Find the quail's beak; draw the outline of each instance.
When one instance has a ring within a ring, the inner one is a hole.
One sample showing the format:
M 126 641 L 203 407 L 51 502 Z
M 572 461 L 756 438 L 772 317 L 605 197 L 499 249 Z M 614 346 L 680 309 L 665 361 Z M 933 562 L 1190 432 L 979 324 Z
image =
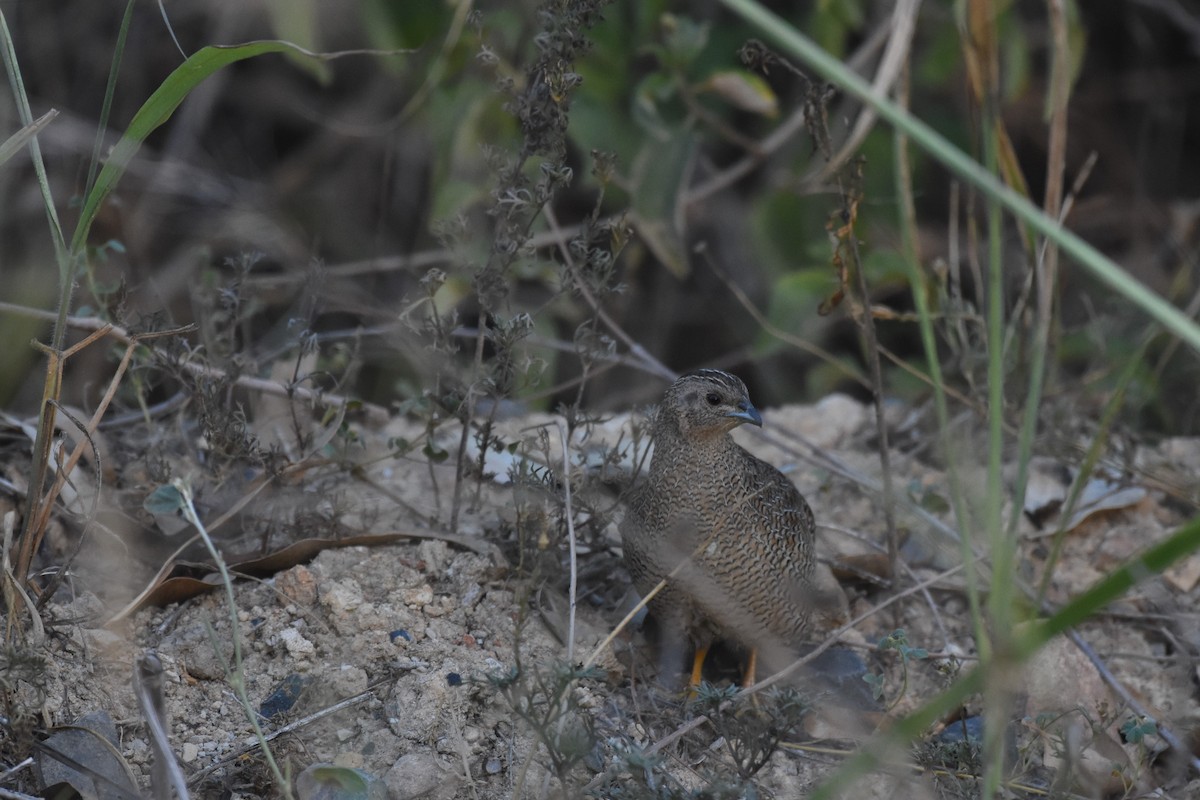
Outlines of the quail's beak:
M 726 416 L 746 422 L 762 428 L 762 417 L 756 408 L 747 400 L 743 399 L 738 402 L 737 410 L 729 412 Z

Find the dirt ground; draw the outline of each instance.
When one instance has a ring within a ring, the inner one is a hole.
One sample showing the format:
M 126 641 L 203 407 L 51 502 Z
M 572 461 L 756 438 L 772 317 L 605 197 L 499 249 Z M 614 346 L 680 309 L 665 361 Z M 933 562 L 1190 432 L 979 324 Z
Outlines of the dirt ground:
M 383 428 L 359 430 L 358 462 L 367 466 L 354 476 L 341 466 L 324 466 L 271 485 L 233 523 L 243 535 L 269 524 L 268 547 L 300 532 L 326 537 L 320 553 L 234 584 L 245 690 L 268 735 L 288 725 L 290 731 L 270 740 L 271 751 L 290 775 L 318 762 L 363 770 L 386 785 L 387 797 L 452 799 L 561 796 L 544 729 L 590 731 L 589 750 L 566 773 L 566 796 L 660 796 L 630 788 L 655 776 L 686 793 L 730 771 L 726 741 L 709 724 L 686 726 L 698 713 L 654 687 L 651 651 L 636 622 L 600 647 L 634 601 L 619 557 L 617 498 L 576 497 L 578 602 L 573 646 L 568 650 L 568 549 L 557 522 L 561 505 L 546 502 L 543 540 L 522 547 L 516 523 L 535 504 L 512 464 L 539 451 L 552 466 L 562 457 L 553 417 L 507 419 L 500 438 L 526 444 L 489 455 L 486 481 L 469 482 L 456 538 L 438 531 L 453 502 L 454 460 L 432 466 L 426 457 L 373 459 L 400 435 L 418 439 L 416 427 L 396 418 Z M 225 593 L 217 589 L 166 606 L 151 605 L 113 621 L 144 586 L 154 584 L 163 549 L 138 550 L 136 539 L 114 541 L 110 531 L 91 532 L 78 561 L 72 599 L 65 589 L 45 613 L 48 656 L 41 691 L 21 683 L 22 698 L 47 725 L 70 725 L 86 715 L 106 716 L 115 747 L 140 788 L 147 791 L 153 750 L 131 685 L 134 660 L 151 652 L 161 661 L 169 742 L 195 797 L 261 797 L 276 792 L 231 681 L 235 652 Z M 928 580 L 929 588 L 873 613 L 893 593 L 864 579 L 886 537 L 879 501 L 859 484 L 838 474 L 878 475 L 871 410 L 841 395 L 814 405 L 766 410 L 763 436 L 737 431 L 740 442 L 789 473 L 812 504 L 821 527 L 822 561 L 834 567 L 848 602 L 823 615 L 826 629 L 865 617 L 841 639 L 882 681 L 879 709 L 897 715 L 919 706 L 973 662 L 963 574 L 952 569 L 960 551 L 901 506 L 897 526 L 910 534 L 902 552 L 911 567 L 900 588 Z M 1102 679 L 1101 673 L 1074 643 L 1055 641 L 1014 679 L 1020 706 L 1010 720 L 1012 764 L 1020 780 L 1032 787 L 1156 797 L 1193 797 L 1157 735 L 1123 742 L 1120 728 L 1136 716 Z M 1200 557 L 1193 555 L 1162 578 L 1148 580 L 1078 632 L 1107 670 L 1165 726 L 1185 738 L 1197 729 L 1196 666 L 1185 655 L 1200 639 Z M 1170 489 L 1200 468 L 1200 440 L 1173 439 L 1137 451 L 1131 470 L 1096 488 L 1094 513 L 1080 515 L 1067 539 L 1048 594 L 1052 602 L 1072 596 L 1183 521 Z M 811 749 L 780 748 L 752 780 L 763 796 L 802 797 L 874 723 L 856 720 L 857 730 L 807 726 L 824 746 Z M 1067 465 L 1043 458 L 1020 529 L 1022 580 L 1034 584 L 1049 550 L 1055 517 L 1044 508 L 1066 494 Z M 638 415 L 611 417 L 572 441 L 572 482 L 587 483 L 590 454 L 620 449 L 617 475 L 644 456 L 644 439 L 630 434 Z M 892 462 L 896 494 L 929 508 L 945 493 L 946 476 L 928 463 L 929 452 L 906 446 L 904 418 Z M 868 777 L 855 796 L 973 797 L 974 782 L 929 770 Z M 226 510 L 218 507 L 239 491 L 193 479 L 198 503 L 210 520 Z M 685 731 L 656 752 L 662 760 L 643 775 L 632 774 L 625 754 Z M 905 661 L 873 644 L 900 627 L 909 646 L 929 651 Z M 331 540 L 393 532 L 415 537 L 380 545 L 327 546 Z M 565 665 L 593 660 L 598 670 L 563 679 Z M 592 502 L 617 513 L 591 520 L 579 509 Z M 440 430 L 438 444 L 456 447 L 458 436 L 451 425 Z M 123 491 L 136 494 L 136 468 L 127 464 Z M 970 717 L 982 711 L 970 705 L 955 716 Z

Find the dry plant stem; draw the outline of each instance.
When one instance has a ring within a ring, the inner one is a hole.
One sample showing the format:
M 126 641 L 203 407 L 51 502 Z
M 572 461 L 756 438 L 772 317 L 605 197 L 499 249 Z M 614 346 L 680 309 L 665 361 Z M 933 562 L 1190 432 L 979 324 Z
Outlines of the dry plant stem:
M 64 361 L 107 334 L 107 328 L 101 328 L 66 350 L 56 350 L 35 340 L 33 346 L 47 354 L 49 360 L 42 396 L 42 409 L 39 419 L 37 442 L 34 454 L 33 477 L 29 484 L 28 497 L 29 507 L 23 520 L 22 531 L 16 543 L 17 551 L 13 572 L 22 583 L 28 583 L 33 556 L 42 540 L 54 498 L 61 487 L 62 473 L 51 492 L 44 495 L 43 488 L 49 469 L 52 442 L 50 434 L 54 429 L 57 406 L 61 391 Z
M 253 730 L 279 790 L 288 800 L 292 798 L 291 787 L 273 756 L 258 720 L 258 715 L 250 702 L 245 685 L 237 604 L 233 593 L 232 578 L 224 561 L 202 522 L 193 504 L 190 487 L 178 477 L 171 482 L 182 499 L 182 510 L 186 519 L 198 532 L 221 574 L 230 620 L 234 659 L 234 668 L 227 676 Z
M 410 503 L 397 492 L 367 475 L 363 465 L 356 465 L 351 470 L 351 475 L 361 482 L 370 487 L 400 507 L 404 509 L 416 519 L 423 519 L 426 515 Z
M 857 320 L 865 340 L 865 354 L 870 370 L 877 429 L 882 486 L 882 500 L 886 529 L 890 573 L 895 580 L 899 558 L 899 544 L 895 521 L 894 495 L 890 459 L 890 449 L 887 420 L 883 404 L 883 380 L 873 315 L 870 310 L 870 295 L 860 255 L 854 225 L 857 213 L 848 209 L 847 235 L 845 239 L 850 251 L 859 297 Z M 851 201 L 849 196 L 844 194 L 848 205 Z
M 687 207 L 700 202 L 731 186 L 760 166 L 770 156 L 778 151 L 794 137 L 806 129 L 808 121 L 805 109 L 802 105 L 773 131 L 754 146 L 746 156 L 684 194 L 683 205 Z M 892 38 L 892 19 L 878 26 L 847 62 L 848 67 L 856 70 L 865 66 L 868 60 Z M 810 179 L 802 182 L 799 191 L 807 186 L 818 185 L 821 181 Z
M 917 583 L 885 599 L 830 633 L 822 643 L 812 651 L 783 669 L 750 687 L 741 690 L 738 696 L 750 696 L 771 686 L 789 677 L 800 668 L 837 643 L 841 636 L 848 632 L 864 621 L 904 598 L 922 592 L 965 569 L 964 565 L 960 564 Z
M 882 484 L 851 466 L 841 459 L 814 444 L 803 436 L 793 431 L 787 431 L 788 440 L 775 433 L 756 428 L 749 432 L 754 436 L 778 448 L 793 459 L 800 460 L 837 475 L 875 496 L 881 496 Z M 894 499 L 902 508 L 927 524 L 932 531 L 947 541 L 957 545 L 960 541 L 959 533 L 928 511 L 903 496 Z M 800 442 L 807 452 L 800 451 L 792 442 Z M 783 470 L 785 474 L 790 469 L 785 466 Z
M 29 636 L 30 642 L 36 645 L 45 641 L 45 630 L 36 605 L 26 590 L 24 582 L 17 580 L 13 572 L 10 557 L 13 545 L 16 511 L 8 511 L 3 518 L 3 550 L 2 554 L 3 570 L 3 593 L 7 615 L 7 628 L 5 632 L 5 642 L 13 641 L 14 632 L 24 630 L 17 622 L 16 615 L 17 609 L 23 604 L 28 611 L 31 632 Z
M 15 792 L 11 789 L 0 789 L 0 800 L 42 800 L 39 796 L 32 794 L 26 794 L 22 792 Z M 16 766 L 25 766 L 34 763 L 34 759 L 27 757 L 24 761 Z M 13 773 L 16 769 L 5 771 L 4 778 Z
M 232 387 L 290 399 L 297 398 L 328 408 L 342 407 L 351 402 L 352 398 L 341 395 L 326 393 L 301 387 L 290 387 L 275 381 L 248 376 L 238 376 L 234 382 Z M 186 361 L 178 365 L 184 370 L 200 378 L 208 380 L 223 380 L 227 374 L 224 370 Z M 378 425 L 386 422 L 390 416 L 386 408 L 370 403 L 361 403 L 360 406 L 370 424 Z
M 13 777 L 18 772 L 34 764 L 34 760 L 31 756 L 24 759 L 24 760 L 4 770 L 0 775 L 0 781 L 6 781 Z M 20 796 L 25 797 L 25 795 Z
M 567 431 L 564 422 L 560 419 L 555 422 L 559 433 L 562 452 L 562 481 L 564 489 L 564 515 L 568 533 L 569 559 L 569 607 L 567 649 L 567 663 L 574 663 L 575 628 L 577 605 L 578 571 L 576 537 L 573 519 L 570 460 Z M 565 722 L 565 715 L 561 721 Z
M 666 378 L 665 367 L 653 359 L 648 363 L 645 359 L 617 354 L 596 354 L 596 360 L 604 362 L 604 368 L 621 366 Z M 572 343 L 557 339 L 552 339 L 536 334 L 531 334 L 523 340 L 531 344 L 566 353 L 577 354 L 578 347 Z M 543 398 L 557 393 L 580 383 L 580 378 L 575 378 L 528 396 L 523 396 L 526 400 Z M 478 335 L 478 328 L 461 326 L 451 332 L 450 336 L 473 339 Z M 614 320 L 611 325 L 617 326 Z M 669 374 L 675 374 L 668 369 Z M 641 353 L 647 352 L 642 348 Z
M 1028 466 L 1039 416 L 1037 410 L 1040 404 L 1050 341 L 1050 333 L 1054 320 L 1054 290 L 1058 282 L 1058 246 L 1048 237 L 1043 240 L 1036 272 L 1037 306 L 1029 384 L 1021 428 L 1018 438 L 1018 472 L 1007 533 L 1007 537 L 1016 538 L 1018 521 L 1023 513 L 1028 477 Z M 1067 118 L 1070 83 L 1071 62 L 1064 0 L 1048 0 L 1047 7 L 1054 48 L 1050 87 L 1052 104 L 1047 162 L 1047 180 L 1043 210 L 1047 215 L 1061 220 L 1067 139 Z
M 146 340 L 179 333 L 181 329 L 139 334 L 132 336 L 102 399 L 88 424 L 80 427 L 85 439 L 78 443 L 59 471 L 54 484 L 42 503 L 40 510 L 41 518 L 37 520 L 35 529 L 44 533 L 48 525 L 54 502 L 84 453 L 86 443 L 96 455 L 96 472 L 100 472 L 99 456 L 92 439 L 117 390 L 139 344 Z M 50 598 L 67 570 L 63 569 L 58 571 L 39 600 L 39 608 Z M 87 531 L 86 525 L 70 562 L 82 546 L 83 538 Z M 88 337 L 85 341 L 104 333 L 106 329 L 100 329 Z M 89 524 L 94 514 L 94 510 L 89 516 Z
M 239 376 L 233 383 L 234 387 L 269 395 L 287 398 L 298 398 L 325 407 L 338 407 L 351 402 L 351 398 L 339 395 L 325 393 L 301 387 L 288 387 L 274 381 L 247 376 Z M 130 344 L 138 334 L 130 334 L 122 328 L 91 317 L 67 317 L 67 325 L 75 329 L 93 331 L 104 329 L 107 335 L 126 345 Z M 186 372 L 204 380 L 223 380 L 226 376 L 226 371 L 189 361 L 182 361 L 177 365 Z M 37 319 L 50 320 L 54 318 L 53 313 L 16 304 L 0 301 L 0 313 L 6 312 Z M 384 407 L 362 402 L 361 407 L 370 424 L 381 424 L 389 420 L 389 412 Z M 189 325 L 173 329 L 172 333 L 186 333 L 194 330 L 194 326 Z M 170 361 L 170 357 L 163 351 L 153 350 L 157 357 Z
M 455 465 L 455 479 L 452 497 L 451 517 L 449 527 L 451 532 L 457 533 L 466 463 L 466 450 L 475 413 L 476 388 L 473 381 L 467 389 L 467 395 L 463 402 L 462 431 L 460 437 Z M 483 372 L 483 354 L 485 339 L 486 319 L 482 319 L 475 341 L 474 372 L 477 379 Z M 482 454 L 486 449 L 487 444 L 485 440 L 480 449 Z
M 137 659 L 134 668 L 133 690 L 146 723 L 154 755 L 152 770 L 152 788 L 157 800 L 172 800 L 172 787 L 178 800 L 188 800 L 189 795 L 186 782 L 181 769 L 171 750 L 165 716 L 165 698 L 163 690 L 163 669 L 161 661 L 152 651 Z
M 933 378 L 914 366 L 885 346 L 877 343 L 878 351 L 894 365 L 931 388 L 935 386 Z M 981 418 L 986 410 L 976 401 L 951 386 L 943 385 L 942 389 L 946 395 L 972 411 Z
M 38 796 L 30 795 L 11 790 L 0 788 L 0 799 L 5 800 L 43 800 Z M 32 759 L 27 759 L 23 764 L 32 762 Z

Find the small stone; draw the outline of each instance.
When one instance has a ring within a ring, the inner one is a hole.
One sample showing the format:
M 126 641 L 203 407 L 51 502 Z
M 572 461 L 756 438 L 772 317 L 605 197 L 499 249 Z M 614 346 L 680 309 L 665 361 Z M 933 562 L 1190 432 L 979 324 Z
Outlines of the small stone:
M 292 604 L 302 607 L 310 607 L 316 604 L 318 594 L 316 577 L 305 565 L 298 565 L 277 575 L 275 579 L 275 587 L 283 597 Z
M 122 636 L 109 630 L 100 628 L 101 629 L 85 629 L 84 635 L 89 646 L 93 650 L 109 654 L 116 654 L 121 653 L 128 648 L 128 644 Z
M 455 606 L 453 598 L 447 595 L 436 597 L 436 601 L 430 603 L 424 606 L 423 611 L 427 616 L 434 617 L 441 617 L 454 610 Z
M 421 584 L 421 585 L 403 590 L 402 595 L 403 602 L 407 605 L 419 607 L 424 606 L 433 602 L 434 596 L 432 587 L 428 584 Z
M 334 759 L 334 764 L 340 767 L 351 769 L 360 770 L 364 768 L 366 761 L 362 754 L 357 752 L 345 752 L 337 755 Z
M 1182 593 L 1190 593 L 1200 580 L 1200 556 L 1194 554 L 1178 562 L 1163 573 L 1163 577 Z
M 193 743 L 185 743 L 182 748 L 181 754 L 181 758 L 184 763 L 193 763 L 199 756 L 199 746 Z
M 360 667 L 348 664 L 344 664 L 337 670 L 327 674 L 328 687 L 336 696 L 347 697 L 359 694 L 367 690 L 369 680 L 366 672 Z
M 295 657 L 313 656 L 315 652 L 315 645 L 310 641 L 302 636 L 298 631 L 293 628 L 286 628 L 280 632 L 280 638 L 289 654 Z
M 295 673 L 291 673 L 280 681 L 259 707 L 259 714 L 266 719 L 270 719 L 280 714 L 290 711 L 303 692 L 311 684 L 312 679 Z
M 334 583 L 326 592 L 321 594 L 321 600 L 335 616 L 340 617 L 348 616 L 358 608 L 363 602 L 363 594 L 360 586 L 356 581 L 348 579 Z
M 477 583 L 472 583 L 463 594 L 460 600 L 460 605 L 465 608 L 472 608 L 481 598 L 483 594 L 483 588 Z
M 485 766 L 485 771 L 489 774 L 493 775 L 498 774 L 504 769 L 501 760 L 496 757 L 492 757 L 487 759 Z
M 339 742 L 344 743 L 355 737 L 355 730 L 345 728 L 341 728 L 336 731 L 336 736 Z
M 437 757 L 430 754 L 411 753 L 400 758 L 386 774 L 384 779 L 393 800 L 417 800 L 417 798 L 432 798 L 453 797 L 458 783 L 458 777 L 450 771 L 443 769 Z
M 435 574 L 445 573 L 452 554 L 446 543 L 438 540 L 424 540 L 417 546 L 420 557 L 426 564 L 429 571 Z

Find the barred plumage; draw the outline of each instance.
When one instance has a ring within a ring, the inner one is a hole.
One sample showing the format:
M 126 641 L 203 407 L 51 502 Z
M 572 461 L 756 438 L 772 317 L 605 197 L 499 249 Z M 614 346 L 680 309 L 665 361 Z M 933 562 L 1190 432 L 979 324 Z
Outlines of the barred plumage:
M 742 423 L 762 424 L 741 379 L 722 371 L 705 368 L 680 378 L 666 391 L 653 423 L 654 452 L 646 481 L 632 493 L 621 529 L 625 561 L 638 591 L 645 595 L 665 577 L 668 585 L 647 604 L 661 631 L 660 681 L 672 683 L 681 671 L 687 638 L 698 651 L 692 681 L 698 681 L 700 662 L 714 638 L 731 638 L 758 652 L 775 667 L 793 654 L 808 626 L 814 559 L 815 522 L 810 507 L 791 481 L 776 469 L 736 444 L 728 433 Z

